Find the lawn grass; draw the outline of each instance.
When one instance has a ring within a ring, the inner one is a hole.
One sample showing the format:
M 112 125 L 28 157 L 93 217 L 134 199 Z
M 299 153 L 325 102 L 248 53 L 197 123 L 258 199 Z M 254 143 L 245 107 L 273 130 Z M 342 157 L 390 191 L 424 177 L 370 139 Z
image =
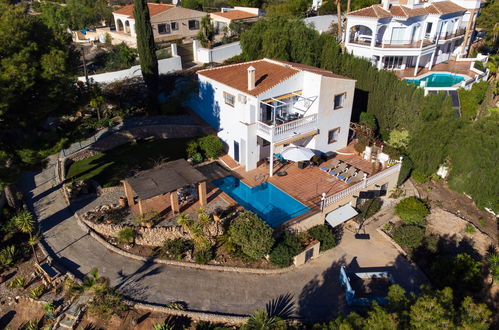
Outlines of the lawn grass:
M 163 140 L 156 140 L 147 142 L 135 143 L 123 145 L 108 151 L 74 163 L 68 168 L 67 177 L 68 180 L 84 180 L 93 179 L 99 183 L 102 187 L 108 187 L 118 185 L 122 179 L 130 176 L 136 171 L 152 168 L 155 164 L 166 161 L 170 161 L 186 157 L 186 144 L 190 139 L 167 139 Z

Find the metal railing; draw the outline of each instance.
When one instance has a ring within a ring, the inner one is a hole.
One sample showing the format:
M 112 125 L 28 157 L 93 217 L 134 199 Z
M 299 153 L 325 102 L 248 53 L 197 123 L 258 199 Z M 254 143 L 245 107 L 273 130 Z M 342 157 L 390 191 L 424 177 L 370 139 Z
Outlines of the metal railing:
M 268 125 L 260 121 L 257 122 L 257 128 L 259 132 L 264 134 L 270 139 L 275 142 L 277 141 L 289 132 L 296 134 L 304 133 L 306 132 L 297 132 L 304 128 L 315 128 L 317 123 L 317 114 L 313 114 L 308 116 L 275 126 Z
M 400 171 L 401 163 L 392 166 L 378 173 L 373 175 L 350 187 L 337 193 L 325 198 L 321 202 L 321 211 L 323 211 L 326 207 L 351 195 L 363 189 L 377 181 L 394 173 Z
M 439 36 L 439 40 L 446 40 L 451 39 L 455 37 L 463 36 L 465 33 L 465 29 L 458 29 L 456 32 L 452 33 L 450 33 L 446 32 L 446 33 Z

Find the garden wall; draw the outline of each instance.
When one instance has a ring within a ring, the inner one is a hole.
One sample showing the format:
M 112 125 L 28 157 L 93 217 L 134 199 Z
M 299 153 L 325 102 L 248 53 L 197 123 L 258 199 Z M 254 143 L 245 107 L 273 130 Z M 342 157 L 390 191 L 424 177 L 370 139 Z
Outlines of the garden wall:
M 128 69 L 118 71 L 102 73 L 89 76 L 89 80 L 90 79 L 97 83 L 110 83 L 114 81 L 126 79 L 134 77 L 141 76 L 142 74 L 140 67 L 140 65 L 135 65 Z M 158 68 L 159 74 L 166 74 L 171 72 L 178 71 L 182 70 L 181 58 L 177 55 L 176 48 L 172 47 L 172 57 L 166 59 L 158 60 Z M 85 82 L 86 79 L 83 75 L 82 77 L 78 77 L 78 81 Z
M 230 58 L 241 54 L 242 50 L 239 41 L 209 49 L 201 47 L 198 40 L 194 40 L 193 47 L 194 61 L 201 63 L 213 63 L 211 62 L 221 63 Z
M 134 242 L 139 245 L 152 246 L 162 246 L 165 240 L 179 238 L 190 239 L 189 235 L 184 233 L 180 226 L 162 227 L 150 228 L 108 224 L 98 224 L 84 219 L 83 222 L 100 235 L 117 238 L 120 231 L 126 228 L 133 228 L 136 230 L 137 236 Z
M 320 248 L 320 242 L 318 241 L 314 241 L 305 248 L 301 253 L 294 257 L 294 264 L 295 266 L 299 266 L 304 264 L 308 261 L 317 258 L 319 256 Z M 307 254 L 310 250 L 312 250 L 312 254 L 311 259 L 307 260 L 306 256 Z

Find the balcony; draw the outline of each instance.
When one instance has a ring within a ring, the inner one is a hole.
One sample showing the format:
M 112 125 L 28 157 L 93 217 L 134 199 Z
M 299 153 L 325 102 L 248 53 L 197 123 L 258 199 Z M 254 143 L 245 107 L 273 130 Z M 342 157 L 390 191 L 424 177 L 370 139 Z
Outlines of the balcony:
M 275 143 L 282 142 L 291 139 L 306 135 L 312 133 L 317 130 L 317 114 L 307 116 L 289 121 L 276 125 L 267 124 L 261 121 L 257 121 L 257 134 L 266 140 Z
M 439 36 L 439 41 L 449 40 L 458 37 L 460 37 L 464 36 L 465 32 L 465 29 L 459 29 L 454 33 L 446 33 Z
M 382 42 L 376 41 L 374 46 L 377 48 L 423 48 L 433 44 L 433 41 L 426 38 L 425 39 L 416 41 L 408 40 L 391 40 L 387 42 Z M 349 43 L 354 44 L 365 46 L 371 46 L 371 36 L 360 36 L 356 38 L 354 37 L 350 37 Z

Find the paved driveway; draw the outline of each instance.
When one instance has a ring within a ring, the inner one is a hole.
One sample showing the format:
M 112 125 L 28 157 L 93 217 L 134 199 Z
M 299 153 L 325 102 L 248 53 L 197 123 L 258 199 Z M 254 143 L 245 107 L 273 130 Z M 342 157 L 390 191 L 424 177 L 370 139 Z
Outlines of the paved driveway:
M 289 295 L 295 303 L 297 314 L 310 319 L 329 319 L 338 311 L 344 311 L 343 295 L 338 285 L 338 273 L 340 265 L 350 265 L 350 267 L 389 267 L 400 284 L 409 289 L 416 289 L 425 279 L 420 272 L 399 255 L 397 251 L 372 228 L 368 228 L 372 240 L 355 240 L 352 233 L 346 231 L 339 246 L 298 269 L 280 275 L 259 275 L 205 271 L 173 266 L 139 262 L 113 253 L 109 251 L 89 236 L 78 224 L 65 204 L 61 193 L 55 179 L 55 167 L 56 157 L 52 155 L 46 168 L 40 173 L 27 173 L 20 184 L 29 205 L 35 212 L 41 225 L 43 233 L 43 243 L 52 255 L 68 269 L 76 275 L 81 277 L 93 267 L 98 267 L 102 275 L 110 278 L 112 284 L 121 289 L 125 295 L 133 299 L 152 303 L 163 304 L 173 301 L 184 301 L 191 310 L 208 311 L 240 315 L 247 315 L 258 309 L 263 308 L 271 301 Z

